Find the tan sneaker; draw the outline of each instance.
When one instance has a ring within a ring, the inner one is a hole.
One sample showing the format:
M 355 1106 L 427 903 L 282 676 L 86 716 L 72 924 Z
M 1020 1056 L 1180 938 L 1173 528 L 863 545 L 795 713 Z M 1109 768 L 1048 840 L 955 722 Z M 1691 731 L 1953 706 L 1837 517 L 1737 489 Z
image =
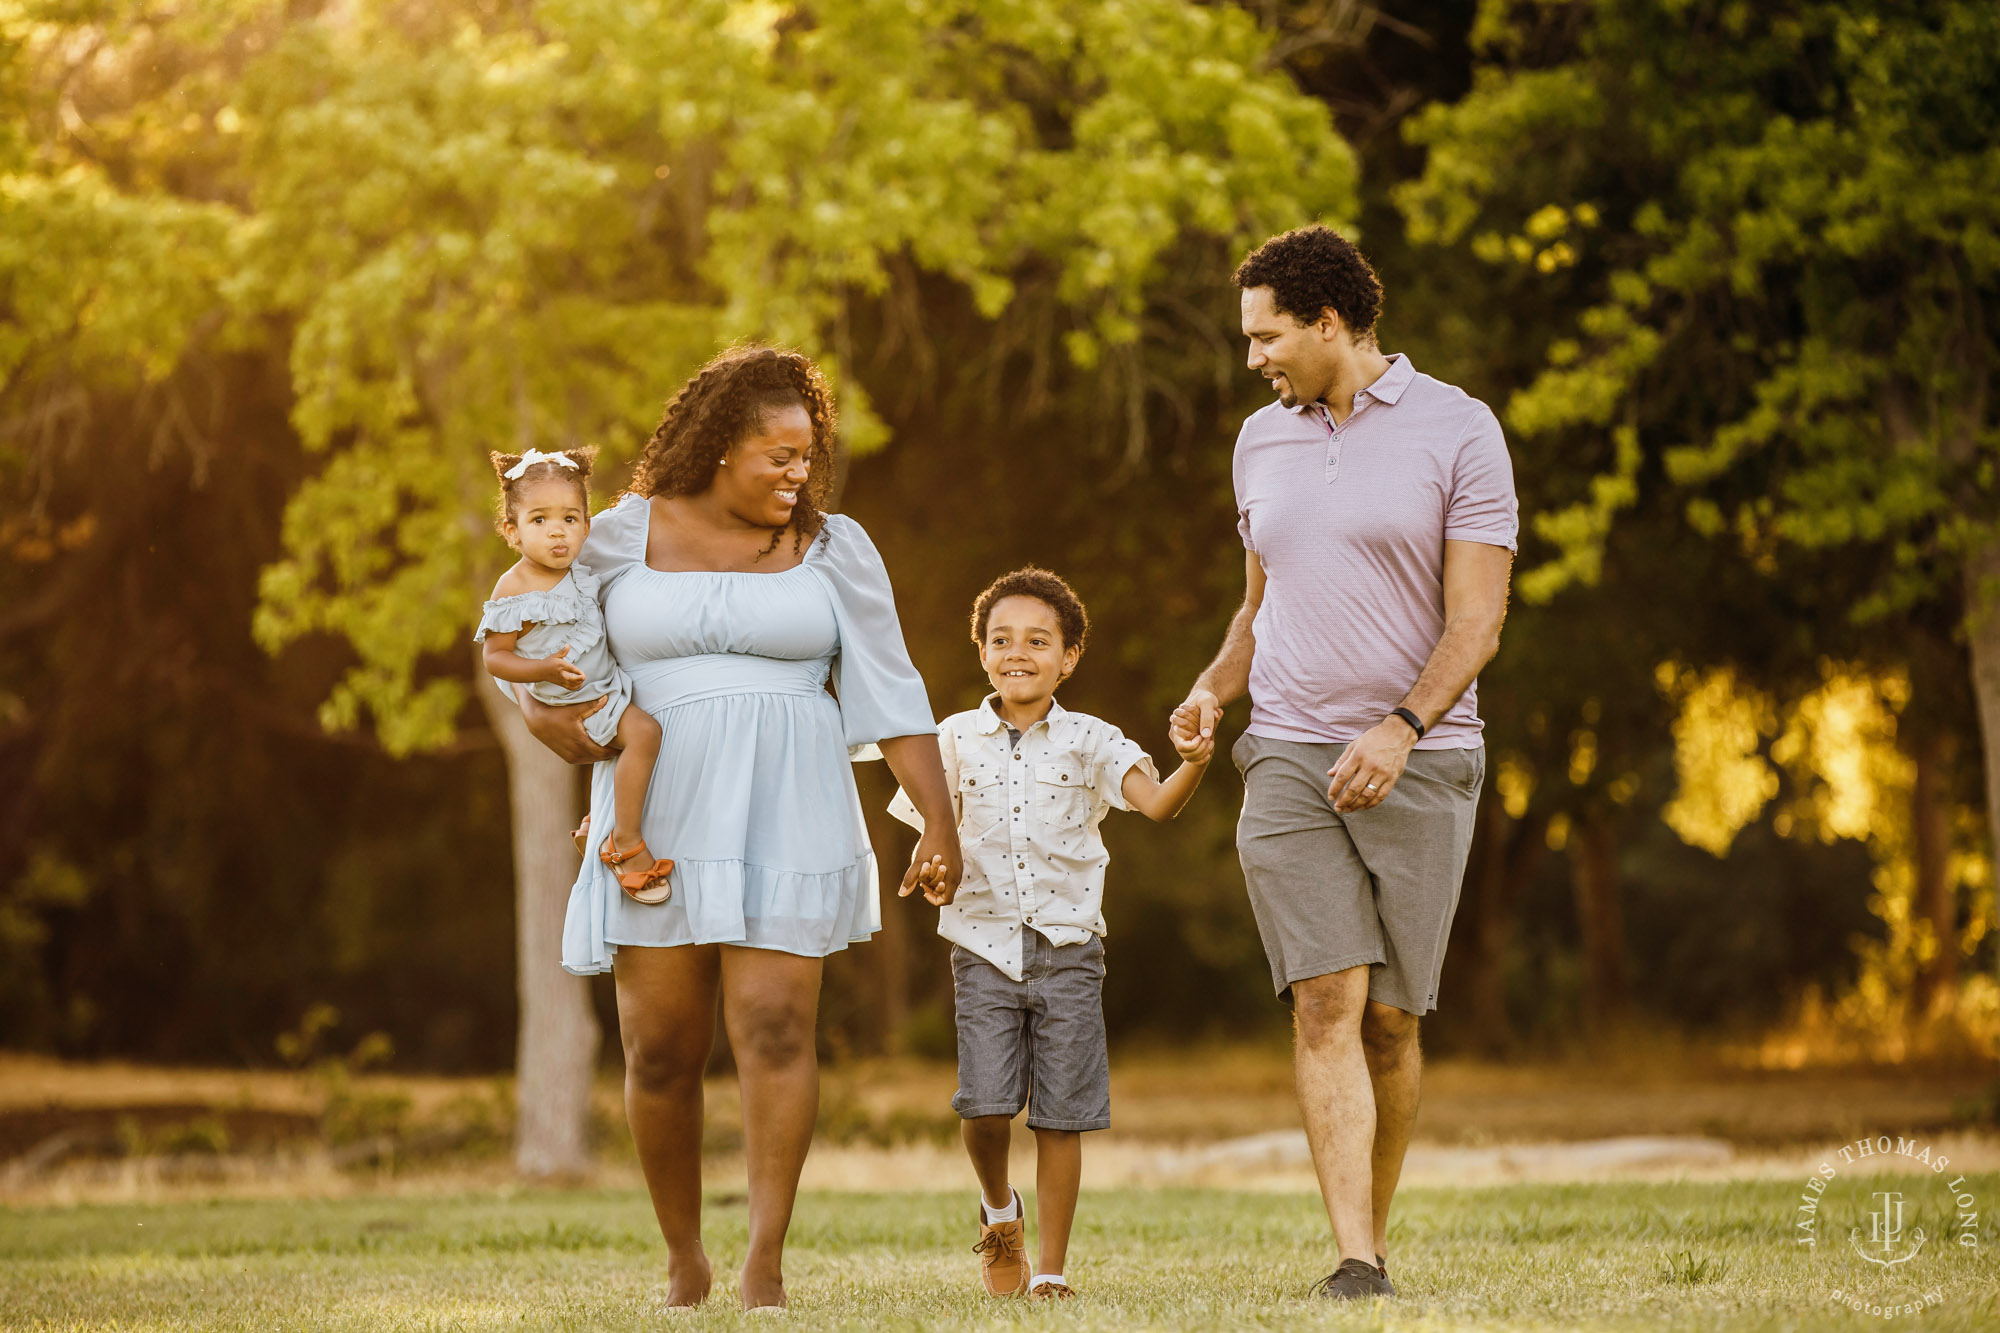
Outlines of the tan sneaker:
M 1025 1254 L 1024 1223 L 1026 1213 L 1017 1190 L 1013 1195 L 1016 1220 L 987 1224 L 983 1197 L 980 1207 L 980 1240 L 973 1248 L 981 1256 L 982 1280 L 987 1294 L 995 1296 L 1019 1296 L 1025 1289 L 1032 1272 Z

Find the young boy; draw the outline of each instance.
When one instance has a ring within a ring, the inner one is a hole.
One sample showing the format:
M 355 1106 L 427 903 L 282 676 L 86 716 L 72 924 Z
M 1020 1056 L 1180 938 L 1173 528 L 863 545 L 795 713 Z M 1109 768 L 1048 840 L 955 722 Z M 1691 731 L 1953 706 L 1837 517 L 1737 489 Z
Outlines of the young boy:
M 1196 737 L 1181 754 L 1185 763 L 1163 783 L 1144 749 L 1098 718 L 1065 710 L 1053 698 L 1085 650 L 1086 610 L 1066 581 L 1032 566 L 1003 576 L 978 596 L 971 633 L 993 691 L 977 709 L 953 715 L 938 725 L 946 776 L 956 796 L 965 872 L 955 900 L 941 909 L 939 933 L 952 942 L 960 1085 L 953 1102 L 982 1192 L 979 1244 L 984 1288 L 992 1295 L 1068 1300 L 1064 1268 L 1081 1172 L 1081 1133 L 1109 1125 L 1109 1070 L 1100 994 L 1104 972 L 1102 893 L 1107 854 L 1097 828 L 1109 809 L 1138 809 L 1156 821 L 1171 819 L 1189 801 L 1213 754 L 1213 740 Z M 1022 1203 L 1007 1170 L 1012 1120 L 1026 1104 L 1037 1143 L 1039 1259 L 1031 1271 L 1026 1260 Z M 899 791 L 891 813 L 921 829 L 915 806 Z

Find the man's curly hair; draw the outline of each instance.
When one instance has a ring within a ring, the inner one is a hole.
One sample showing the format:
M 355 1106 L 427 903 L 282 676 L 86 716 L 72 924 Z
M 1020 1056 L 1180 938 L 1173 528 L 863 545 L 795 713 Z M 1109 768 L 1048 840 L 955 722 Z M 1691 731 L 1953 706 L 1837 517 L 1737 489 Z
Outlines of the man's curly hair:
M 1355 245 L 1327 227 L 1315 224 L 1272 237 L 1249 254 L 1234 273 L 1238 288 L 1270 287 L 1277 309 L 1303 324 L 1314 323 L 1328 306 L 1335 310 L 1354 339 L 1371 338 L 1383 301 L 1382 287 L 1371 265 Z
M 1084 605 L 1067 582 L 1053 572 L 1029 565 L 1003 575 L 990 584 L 976 599 L 971 619 L 971 633 L 974 644 L 982 649 L 993 605 L 1007 596 L 1025 596 L 1041 600 L 1055 612 L 1064 647 L 1083 651 L 1090 623 Z
M 833 486 L 836 415 L 832 393 L 821 371 L 809 358 L 789 350 L 750 346 L 732 349 L 715 357 L 687 382 L 670 403 L 636 465 L 630 490 L 642 496 L 683 496 L 705 492 L 727 452 L 762 426 L 766 412 L 794 405 L 804 408 L 810 421 L 809 474 L 787 526 L 793 531 L 795 550 L 816 535 L 824 524 L 823 506 Z M 785 530 L 780 528 L 766 551 L 775 550 Z

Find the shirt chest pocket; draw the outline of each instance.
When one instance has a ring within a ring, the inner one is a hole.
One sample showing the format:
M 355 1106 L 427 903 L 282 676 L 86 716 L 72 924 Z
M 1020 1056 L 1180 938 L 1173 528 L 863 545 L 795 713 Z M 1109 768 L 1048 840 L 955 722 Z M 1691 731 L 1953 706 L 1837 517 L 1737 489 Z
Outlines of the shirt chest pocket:
M 1004 812 L 1005 784 L 1000 776 L 984 772 L 965 772 L 960 774 L 958 787 L 961 844 L 969 846 L 983 840 L 1001 826 Z
M 1083 765 L 1071 759 L 1035 764 L 1033 798 L 1038 833 L 1053 851 L 1073 853 L 1078 850 L 1088 830 L 1095 795 Z

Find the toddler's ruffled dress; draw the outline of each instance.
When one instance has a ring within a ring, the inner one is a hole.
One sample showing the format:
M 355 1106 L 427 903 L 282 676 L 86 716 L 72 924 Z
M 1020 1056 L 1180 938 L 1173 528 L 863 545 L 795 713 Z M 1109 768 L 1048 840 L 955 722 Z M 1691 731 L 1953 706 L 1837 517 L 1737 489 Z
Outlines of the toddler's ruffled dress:
M 632 695 L 630 681 L 617 666 L 605 639 L 605 627 L 599 603 L 599 580 L 579 558 L 552 588 L 486 601 L 474 639 L 481 642 L 490 633 L 517 633 L 516 652 L 524 658 L 549 658 L 568 647 L 567 660 L 585 673 L 585 683 L 573 689 L 541 680 L 527 686 L 532 697 L 556 706 L 586 703 L 608 695 L 611 701 L 585 719 L 585 730 L 599 745 L 609 745 Z

